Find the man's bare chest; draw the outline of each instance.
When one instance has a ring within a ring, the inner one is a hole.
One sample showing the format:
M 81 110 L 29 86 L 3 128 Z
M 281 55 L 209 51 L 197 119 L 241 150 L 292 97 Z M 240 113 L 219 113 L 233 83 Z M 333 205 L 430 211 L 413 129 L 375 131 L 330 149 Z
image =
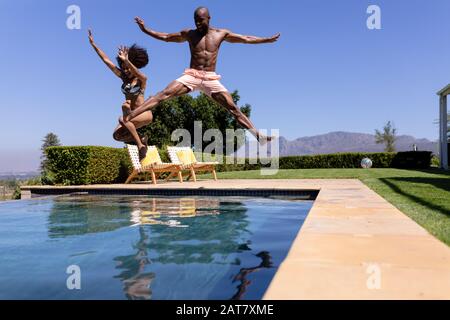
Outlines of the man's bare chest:
M 202 51 L 215 52 L 218 50 L 223 39 L 224 38 L 219 35 L 215 34 L 208 34 L 203 36 L 193 37 L 190 40 L 190 46 L 192 51 L 198 52 Z

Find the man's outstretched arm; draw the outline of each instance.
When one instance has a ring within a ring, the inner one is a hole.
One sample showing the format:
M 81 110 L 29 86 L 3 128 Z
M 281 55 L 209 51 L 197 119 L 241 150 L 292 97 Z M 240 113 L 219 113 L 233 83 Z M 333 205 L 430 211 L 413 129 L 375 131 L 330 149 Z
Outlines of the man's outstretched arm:
M 141 18 L 137 17 L 136 16 L 135 20 L 141 30 L 145 33 L 151 36 L 156 39 L 167 42 L 176 42 L 180 43 L 186 41 L 187 39 L 188 34 L 188 30 L 184 30 L 176 33 L 168 33 L 158 32 L 150 29 L 146 27 L 144 22 Z
M 268 43 L 272 43 L 277 41 L 280 36 L 280 32 L 275 35 L 271 37 L 266 38 L 253 36 L 236 34 L 230 31 L 227 31 L 227 35 L 225 36 L 224 40 L 231 43 L 255 44 Z

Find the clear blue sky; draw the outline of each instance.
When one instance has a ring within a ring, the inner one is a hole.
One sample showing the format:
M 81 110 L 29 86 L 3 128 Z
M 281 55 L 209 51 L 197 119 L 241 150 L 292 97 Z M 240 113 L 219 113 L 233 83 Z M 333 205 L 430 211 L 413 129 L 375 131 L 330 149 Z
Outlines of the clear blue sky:
M 259 128 L 280 128 L 280 134 L 290 139 L 336 131 L 346 131 L 371 133 L 389 120 L 393 120 L 400 134 L 409 134 L 419 138 L 438 139 L 438 127 L 432 122 L 438 118 L 438 101 L 436 91 L 450 82 L 450 18 L 450 2 L 446 0 L 408 0 L 386 1 L 377 0 L 239 1 L 188 0 L 156 1 L 135 0 L 131 2 L 74 0 L 68 1 L 1 0 L 0 5 L 0 37 L 3 43 L 1 53 L 3 75 L 0 79 L 2 124 L 0 128 L 0 171 L 36 169 L 42 137 L 49 132 L 57 133 L 64 145 L 96 145 L 121 146 L 111 138 L 123 99 L 120 89 L 120 83 L 102 63 L 87 42 L 87 28 L 92 27 L 97 44 L 114 59 L 118 45 L 136 42 L 149 50 L 151 62 L 144 70 L 150 79 L 147 94 L 154 94 L 180 75 L 189 62 L 188 45 L 160 42 L 143 34 L 133 22 L 133 16 L 140 15 L 148 26 L 160 31 L 170 32 L 193 26 L 193 10 L 203 4 L 210 8 L 213 26 L 225 27 L 239 33 L 266 36 L 281 31 L 282 35 L 278 43 L 260 45 L 224 44 L 219 55 L 218 72 L 223 75 L 222 83 L 231 90 L 239 89 L 242 103 L 252 104 L 252 119 Z M 378 4 L 382 11 L 382 30 L 367 30 L 366 25 L 368 4 Z M 81 7 L 81 30 L 66 29 L 67 8 L 71 3 Z

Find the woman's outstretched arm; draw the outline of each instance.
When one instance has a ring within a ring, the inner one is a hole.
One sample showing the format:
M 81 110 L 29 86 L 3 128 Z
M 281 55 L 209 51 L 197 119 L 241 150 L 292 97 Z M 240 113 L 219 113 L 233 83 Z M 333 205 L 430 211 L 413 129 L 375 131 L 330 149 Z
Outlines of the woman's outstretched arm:
M 119 69 L 116 66 L 109 58 L 94 42 L 92 33 L 90 29 L 88 30 L 89 40 L 89 41 L 92 46 L 102 60 L 115 75 L 121 78 L 121 73 Z

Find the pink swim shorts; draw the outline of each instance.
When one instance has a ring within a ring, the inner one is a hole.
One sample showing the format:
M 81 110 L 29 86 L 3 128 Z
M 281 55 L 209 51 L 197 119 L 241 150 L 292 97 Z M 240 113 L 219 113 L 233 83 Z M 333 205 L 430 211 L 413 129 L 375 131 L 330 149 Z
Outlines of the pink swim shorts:
M 182 83 L 192 91 L 198 90 L 204 93 L 209 96 L 214 93 L 221 92 L 225 92 L 229 91 L 220 83 L 221 76 L 214 72 L 210 72 L 193 69 L 186 69 L 183 74 L 180 78 L 176 79 L 176 81 Z

